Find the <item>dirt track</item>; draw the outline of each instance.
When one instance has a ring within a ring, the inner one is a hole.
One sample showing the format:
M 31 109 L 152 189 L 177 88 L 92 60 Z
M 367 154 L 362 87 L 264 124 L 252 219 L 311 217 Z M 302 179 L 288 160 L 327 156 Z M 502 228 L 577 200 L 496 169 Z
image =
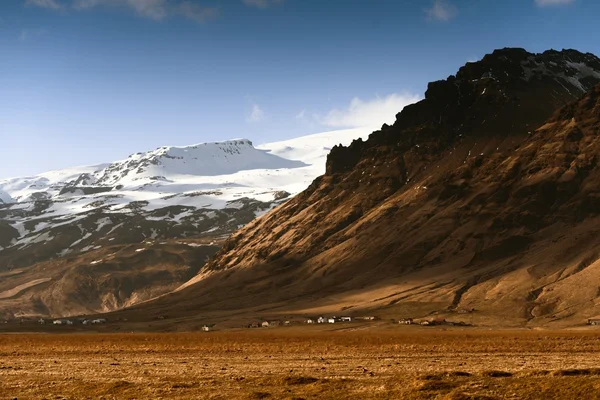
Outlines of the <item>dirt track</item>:
M 499 332 L 398 330 L 345 332 L 314 332 L 283 328 L 271 330 L 177 334 L 0 335 L 0 398 L 38 399 L 81 398 L 123 399 L 128 398 L 207 398 L 222 399 L 271 398 L 321 399 L 326 398 L 424 398 L 466 399 L 478 394 L 482 398 L 598 398 L 600 364 L 596 356 L 600 348 L 600 341 L 595 333 L 575 332 L 539 332 L 511 331 Z

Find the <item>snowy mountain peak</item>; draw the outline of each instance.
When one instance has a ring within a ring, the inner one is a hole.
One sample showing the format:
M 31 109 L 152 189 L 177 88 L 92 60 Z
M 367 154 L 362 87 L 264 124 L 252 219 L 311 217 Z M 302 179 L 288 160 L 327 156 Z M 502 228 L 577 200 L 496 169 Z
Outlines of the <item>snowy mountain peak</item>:
M 88 211 L 112 203 L 116 208 L 135 201 L 157 202 L 154 207 L 183 204 L 200 205 L 211 208 L 220 208 L 242 197 L 249 197 L 262 201 L 272 201 L 275 193 L 299 193 L 317 176 L 323 173 L 326 156 L 332 146 L 339 143 L 348 144 L 355 138 L 367 135 L 373 127 L 322 133 L 254 147 L 249 139 L 235 139 L 219 142 L 203 143 L 187 146 L 163 146 L 154 150 L 132 154 L 127 159 L 107 164 L 51 171 L 35 176 L 0 180 L 0 202 L 6 203 L 11 202 L 26 203 L 41 200 L 71 203 L 70 207 Z
M 133 154 L 125 160 L 113 163 L 96 174 L 96 185 L 139 185 L 139 180 L 167 180 L 173 176 L 184 175 L 207 176 L 227 175 L 247 170 L 287 168 L 298 168 L 307 165 L 300 161 L 285 159 L 255 148 L 249 139 L 239 139 L 220 142 L 206 143 L 180 147 L 174 146 L 164 146 L 148 152 Z

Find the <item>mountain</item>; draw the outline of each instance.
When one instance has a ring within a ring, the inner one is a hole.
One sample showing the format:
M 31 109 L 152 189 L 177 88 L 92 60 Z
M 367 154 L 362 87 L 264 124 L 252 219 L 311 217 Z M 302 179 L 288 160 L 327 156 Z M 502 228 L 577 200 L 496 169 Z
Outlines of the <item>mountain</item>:
M 241 139 L 179 147 L 162 147 L 152 151 L 134 154 L 120 162 L 47 172 L 36 176 L 0 180 L 0 277 L 0 315 L 49 315 L 53 316 L 110 311 L 158 296 L 175 289 L 193 277 L 209 256 L 215 253 L 224 239 L 235 230 L 280 204 L 307 187 L 314 178 L 325 171 L 326 155 L 335 144 L 346 143 L 369 132 L 369 128 L 329 132 L 254 147 L 248 139 Z
M 573 50 L 549 51 L 537 55 L 513 48 L 497 50 L 475 63 L 467 63 L 454 76 L 429 84 L 424 100 L 403 109 L 394 124 L 373 132 L 366 141 L 357 139 L 349 146 L 334 146 L 327 159 L 326 173 L 288 202 L 237 231 L 182 290 L 122 312 L 132 319 L 164 312 L 177 317 L 218 321 L 275 316 L 331 314 L 375 314 L 385 317 L 425 317 L 433 315 L 468 321 L 477 325 L 575 325 L 600 312 L 598 284 L 600 265 L 598 226 L 600 209 L 600 168 L 597 163 L 600 145 L 600 58 Z M 461 309 L 476 310 L 468 315 L 454 315 Z
M 0 204 L 5 204 L 12 203 L 13 201 L 12 197 L 7 193 L 1 190 L 0 191 Z

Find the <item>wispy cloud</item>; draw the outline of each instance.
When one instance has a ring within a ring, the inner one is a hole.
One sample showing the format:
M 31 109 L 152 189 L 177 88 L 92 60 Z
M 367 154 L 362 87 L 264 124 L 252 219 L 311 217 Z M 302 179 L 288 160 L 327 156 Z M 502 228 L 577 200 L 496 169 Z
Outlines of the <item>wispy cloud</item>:
M 136 14 L 142 17 L 158 21 L 174 16 L 180 16 L 201 23 L 218 15 L 219 11 L 218 7 L 205 7 L 192 0 L 177 1 L 173 0 L 69 0 L 69 2 L 60 2 L 57 0 L 25 0 L 26 6 L 35 6 L 50 9 L 57 9 L 70 8 L 76 10 L 87 10 L 99 7 L 114 7 L 132 10 Z
M 540 6 L 541 7 L 549 6 L 560 5 L 570 4 L 575 2 L 575 0 L 535 0 L 536 5 Z
M 284 0 L 242 0 L 242 2 L 246 5 L 251 7 L 262 8 L 267 8 L 272 5 L 277 4 L 283 3 Z
M 449 0 L 434 0 L 432 6 L 424 11 L 427 15 L 430 20 L 444 21 L 448 21 L 454 18 L 458 15 L 458 11 L 457 7 L 452 4 Z
M 156 20 L 160 20 L 164 18 L 168 15 L 167 0 L 74 0 L 73 7 L 78 10 L 89 9 L 99 6 L 122 6 L 130 8 L 138 15 Z
M 60 9 L 64 6 L 60 3 L 55 0 L 26 0 L 25 3 L 26 6 L 35 6 L 44 8 L 55 9 Z
M 252 105 L 252 109 L 247 121 L 251 123 L 257 123 L 263 121 L 265 117 L 265 113 L 264 112 L 259 105 L 255 103 L 255 104 Z
M 396 114 L 402 110 L 405 106 L 420 100 L 420 96 L 407 93 L 400 94 L 391 94 L 385 97 L 379 97 L 366 101 L 356 98 L 352 99 L 348 107 L 342 110 L 336 109 L 331 110 L 325 117 L 317 117 L 320 123 L 327 126 L 339 128 L 348 128 L 379 125 L 385 123 L 394 123 Z

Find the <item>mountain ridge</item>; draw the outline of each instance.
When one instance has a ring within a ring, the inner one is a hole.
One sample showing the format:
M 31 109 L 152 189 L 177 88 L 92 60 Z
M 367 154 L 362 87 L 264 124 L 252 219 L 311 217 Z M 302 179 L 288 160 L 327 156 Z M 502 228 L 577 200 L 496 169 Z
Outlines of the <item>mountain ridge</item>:
M 370 130 L 361 128 L 319 134 L 254 147 L 248 139 L 242 139 L 186 146 L 165 146 L 112 163 L 52 171 L 35 176 L 0 180 L 0 190 L 5 189 L 15 197 L 11 204 L 0 204 L 0 289 L 0 315 L 49 315 L 56 316 L 109 311 L 137 303 L 173 290 L 193 277 L 207 257 L 217 250 L 225 237 L 236 229 L 277 206 L 301 190 L 325 169 L 326 151 L 336 143 L 346 143 Z
M 531 54 L 519 49 L 502 49 L 484 57 L 484 61 L 463 67 L 457 76 L 430 84 L 424 100 L 403 109 L 393 124 L 371 134 L 368 140 L 355 140 L 347 147 L 334 146 L 328 157 L 326 173 L 290 201 L 233 234 L 187 288 L 145 306 L 144 312 L 165 308 L 183 317 L 199 311 L 217 317 L 247 314 L 259 309 L 264 314 L 373 312 L 414 317 L 451 314 L 461 307 L 482 310 L 474 316 L 474 323 L 519 326 L 526 324 L 571 323 L 597 312 L 589 303 L 576 312 L 566 313 L 551 304 L 557 300 L 550 296 L 542 301 L 539 294 L 560 281 L 560 271 L 573 277 L 595 263 L 592 241 L 577 240 L 585 230 L 593 232 L 594 213 L 577 217 L 582 211 L 593 209 L 594 189 L 583 200 L 577 195 L 594 181 L 595 157 L 582 155 L 585 141 L 594 142 L 596 125 L 593 119 L 569 126 L 570 121 L 552 122 L 570 110 L 582 110 L 592 97 L 579 98 L 587 88 L 600 82 L 600 65 L 597 57 L 568 50 Z M 555 60 L 562 59 L 562 68 L 549 75 L 539 65 L 560 64 Z M 540 73 L 526 75 L 529 61 Z M 583 60 L 586 67 L 577 69 L 568 64 Z M 559 301 L 571 308 L 574 295 Z M 577 72 L 588 68 L 594 73 L 580 77 Z M 492 79 L 506 69 L 507 79 Z M 561 236 L 560 229 L 568 229 L 572 236 Z M 566 78 L 577 74 L 577 82 Z M 135 306 L 128 315 L 135 315 Z

